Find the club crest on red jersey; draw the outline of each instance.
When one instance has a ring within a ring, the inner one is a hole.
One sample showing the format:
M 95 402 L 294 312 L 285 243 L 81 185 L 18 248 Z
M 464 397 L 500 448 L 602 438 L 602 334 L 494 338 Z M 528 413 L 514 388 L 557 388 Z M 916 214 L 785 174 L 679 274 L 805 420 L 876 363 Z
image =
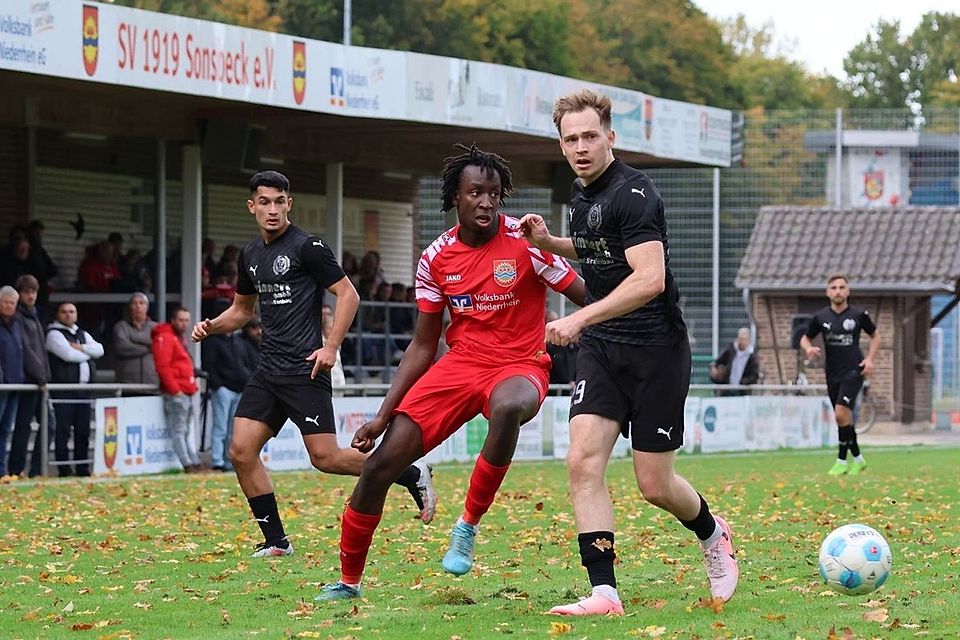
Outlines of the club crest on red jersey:
M 513 285 L 517 279 L 517 271 L 516 260 L 508 260 L 494 260 L 493 267 L 493 276 L 496 283 L 503 287 L 508 287 Z

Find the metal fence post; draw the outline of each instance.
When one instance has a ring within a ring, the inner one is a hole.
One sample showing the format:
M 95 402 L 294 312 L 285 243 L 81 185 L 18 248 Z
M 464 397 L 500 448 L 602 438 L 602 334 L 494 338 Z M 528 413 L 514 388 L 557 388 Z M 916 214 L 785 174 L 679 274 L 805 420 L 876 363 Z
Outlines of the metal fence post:
M 50 393 L 46 385 L 40 386 L 41 400 L 41 407 L 39 419 L 39 428 L 38 439 L 34 446 L 41 446 L 41 476 L 49 476 L 49 435 L 48 431 L 49 425 Z

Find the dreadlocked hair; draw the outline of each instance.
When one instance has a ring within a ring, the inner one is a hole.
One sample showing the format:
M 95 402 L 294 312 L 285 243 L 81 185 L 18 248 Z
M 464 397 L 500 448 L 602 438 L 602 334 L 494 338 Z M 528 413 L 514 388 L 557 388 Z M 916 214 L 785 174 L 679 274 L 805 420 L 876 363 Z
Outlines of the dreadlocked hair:
M 462 154 L 444 158 L 441 179 L 442 187 L 441 191 L 442 211 L 448 211 L 454 207 L 454 198 L 458 189 L 460 177 L 464 168 L 468 166 L 478 166 L 486 170 L 487 178 L 492 178 L 495 170 L 501 178 L 500 206 L 513 192 L 512 177 L 508 162 L 498 154 L 480 150 L 475 143 L 469 147 L 458 143 L 453 148 L 463 150 Z

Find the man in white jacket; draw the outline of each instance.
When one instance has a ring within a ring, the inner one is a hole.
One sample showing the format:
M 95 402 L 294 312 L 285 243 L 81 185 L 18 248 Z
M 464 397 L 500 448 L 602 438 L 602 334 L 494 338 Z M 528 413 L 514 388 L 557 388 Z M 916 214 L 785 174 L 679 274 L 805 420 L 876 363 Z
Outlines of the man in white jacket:
M 49 354 L 52 383 L 76 383 L 85 384 L 92 381 L 95 369 L 95 360 L 103 356 L 104 352 L 103 346 L 77 325 L 77 308 L 72 302 L 62 302 L 56 311 L 56 321 L 49 325 L 46 337 L 46 347 Z M 91 409 L 89 402 L 80 401 L 90 396 L 81 390 L 53 393 L 56 419 L 55 440 L 55 458 L 60 477 L 73 475 L 68 454 L 68 441 L 73 430 L 73 459 L 76 464 L 76 476 L 90 476 L 89 457 L 90 417 Z M 74 401 L 70 402 L 55 402 L 59 399 Z

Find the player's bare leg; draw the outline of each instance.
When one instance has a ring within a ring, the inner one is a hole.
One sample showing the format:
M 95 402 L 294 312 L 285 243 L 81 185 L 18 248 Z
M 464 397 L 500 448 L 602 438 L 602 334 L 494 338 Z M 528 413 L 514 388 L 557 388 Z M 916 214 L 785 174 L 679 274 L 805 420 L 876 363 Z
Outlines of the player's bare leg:
M 238 416 L 234 421 L 233 433 L 229 450 L 229 457 L 233 465 L 241 488 L 264 537 L 264 542 L 258 545 L 254 557 L 291 555 L 294 549 L 287 540 L 279 514 L 273 485 L 270 477 L 260 458 L 260 452 L 265 444 L 274 434 L 266 423 Z
M 337 442 L 336 435 L 331 433 L 308 434 L 303 437 L 312 465 L 321 472 L 342 475 L 360 476 L 368 455 L 351 447 L 340 448 Z M 414 500 L 420 512 L 420 518 L 425 523 L 432 521 L 436 508 L 437 497 L 432 484 L 432 468 L 424 462 L 417 462 L 405 467 L 394 479 L 395 483 L 406 488 Z
M 612 505 L 605 481 L 605 474 L 610 455 L 621 429 L 615 421 L 597 415 L 582 414 L 573 417 L 570 422 L 570 448 L 567 459 L 571 496 L 578 534 L 581 562 L 586 568 L 593 588 L 590 596 L 575 603 L 553 607 L 549 613 L 557 615 L 590 615 L 623 614 L 623 609 L 617 591 L 613 565 L 615 557 L 613 528 L 614 523 Z
M 352 448 L 340 448 L 337 442 L 336 434 L 330 433 L 319 433 L 302 436 L 313 467 L 322 472 L 333 474 L 359 476 L 364 465 L 367 455 Z
M 712 596 L 727 601 L 732 597 L 738 582 L 739 572 L 732 544 L 732 534 L 729 526 L 723 518 L 712 515 L 705 500 L 686 480 L 674 472 L 675 452 L 647 452 L 633 451 L 634 470 L 638 486 L 645 500 L 673 515 L 687 528 L 696 534 L 701 543 Z
M 359 597 L 360 585 L 373 535 L 381 519 L 386 496 L 390 486 L 404 469 L 423 456 L 422 431 L 405 413 L 395 417 L 385 433 L 383 440 L 364 463 L 363 469 L 342 517 L 340 545 L 341 577 L 339 582 L 326 586 L 316 599 L 323 601 Z
M 539 407 L 539 393 L 533 383 L 524 377 L 517 376 L 506 379 L 496 386 L 490 396 L 489 407 L 488 432 L 472 473 L 466 497 L 464 511 L 452 529 L 450 546 L 442 561 L 443 569 L 455 575 L 464 575 L 472 569 L 474 544 L 480 520 L 490 507 L 511 463 L 516 447 L 522 423 L 534 417 Z

